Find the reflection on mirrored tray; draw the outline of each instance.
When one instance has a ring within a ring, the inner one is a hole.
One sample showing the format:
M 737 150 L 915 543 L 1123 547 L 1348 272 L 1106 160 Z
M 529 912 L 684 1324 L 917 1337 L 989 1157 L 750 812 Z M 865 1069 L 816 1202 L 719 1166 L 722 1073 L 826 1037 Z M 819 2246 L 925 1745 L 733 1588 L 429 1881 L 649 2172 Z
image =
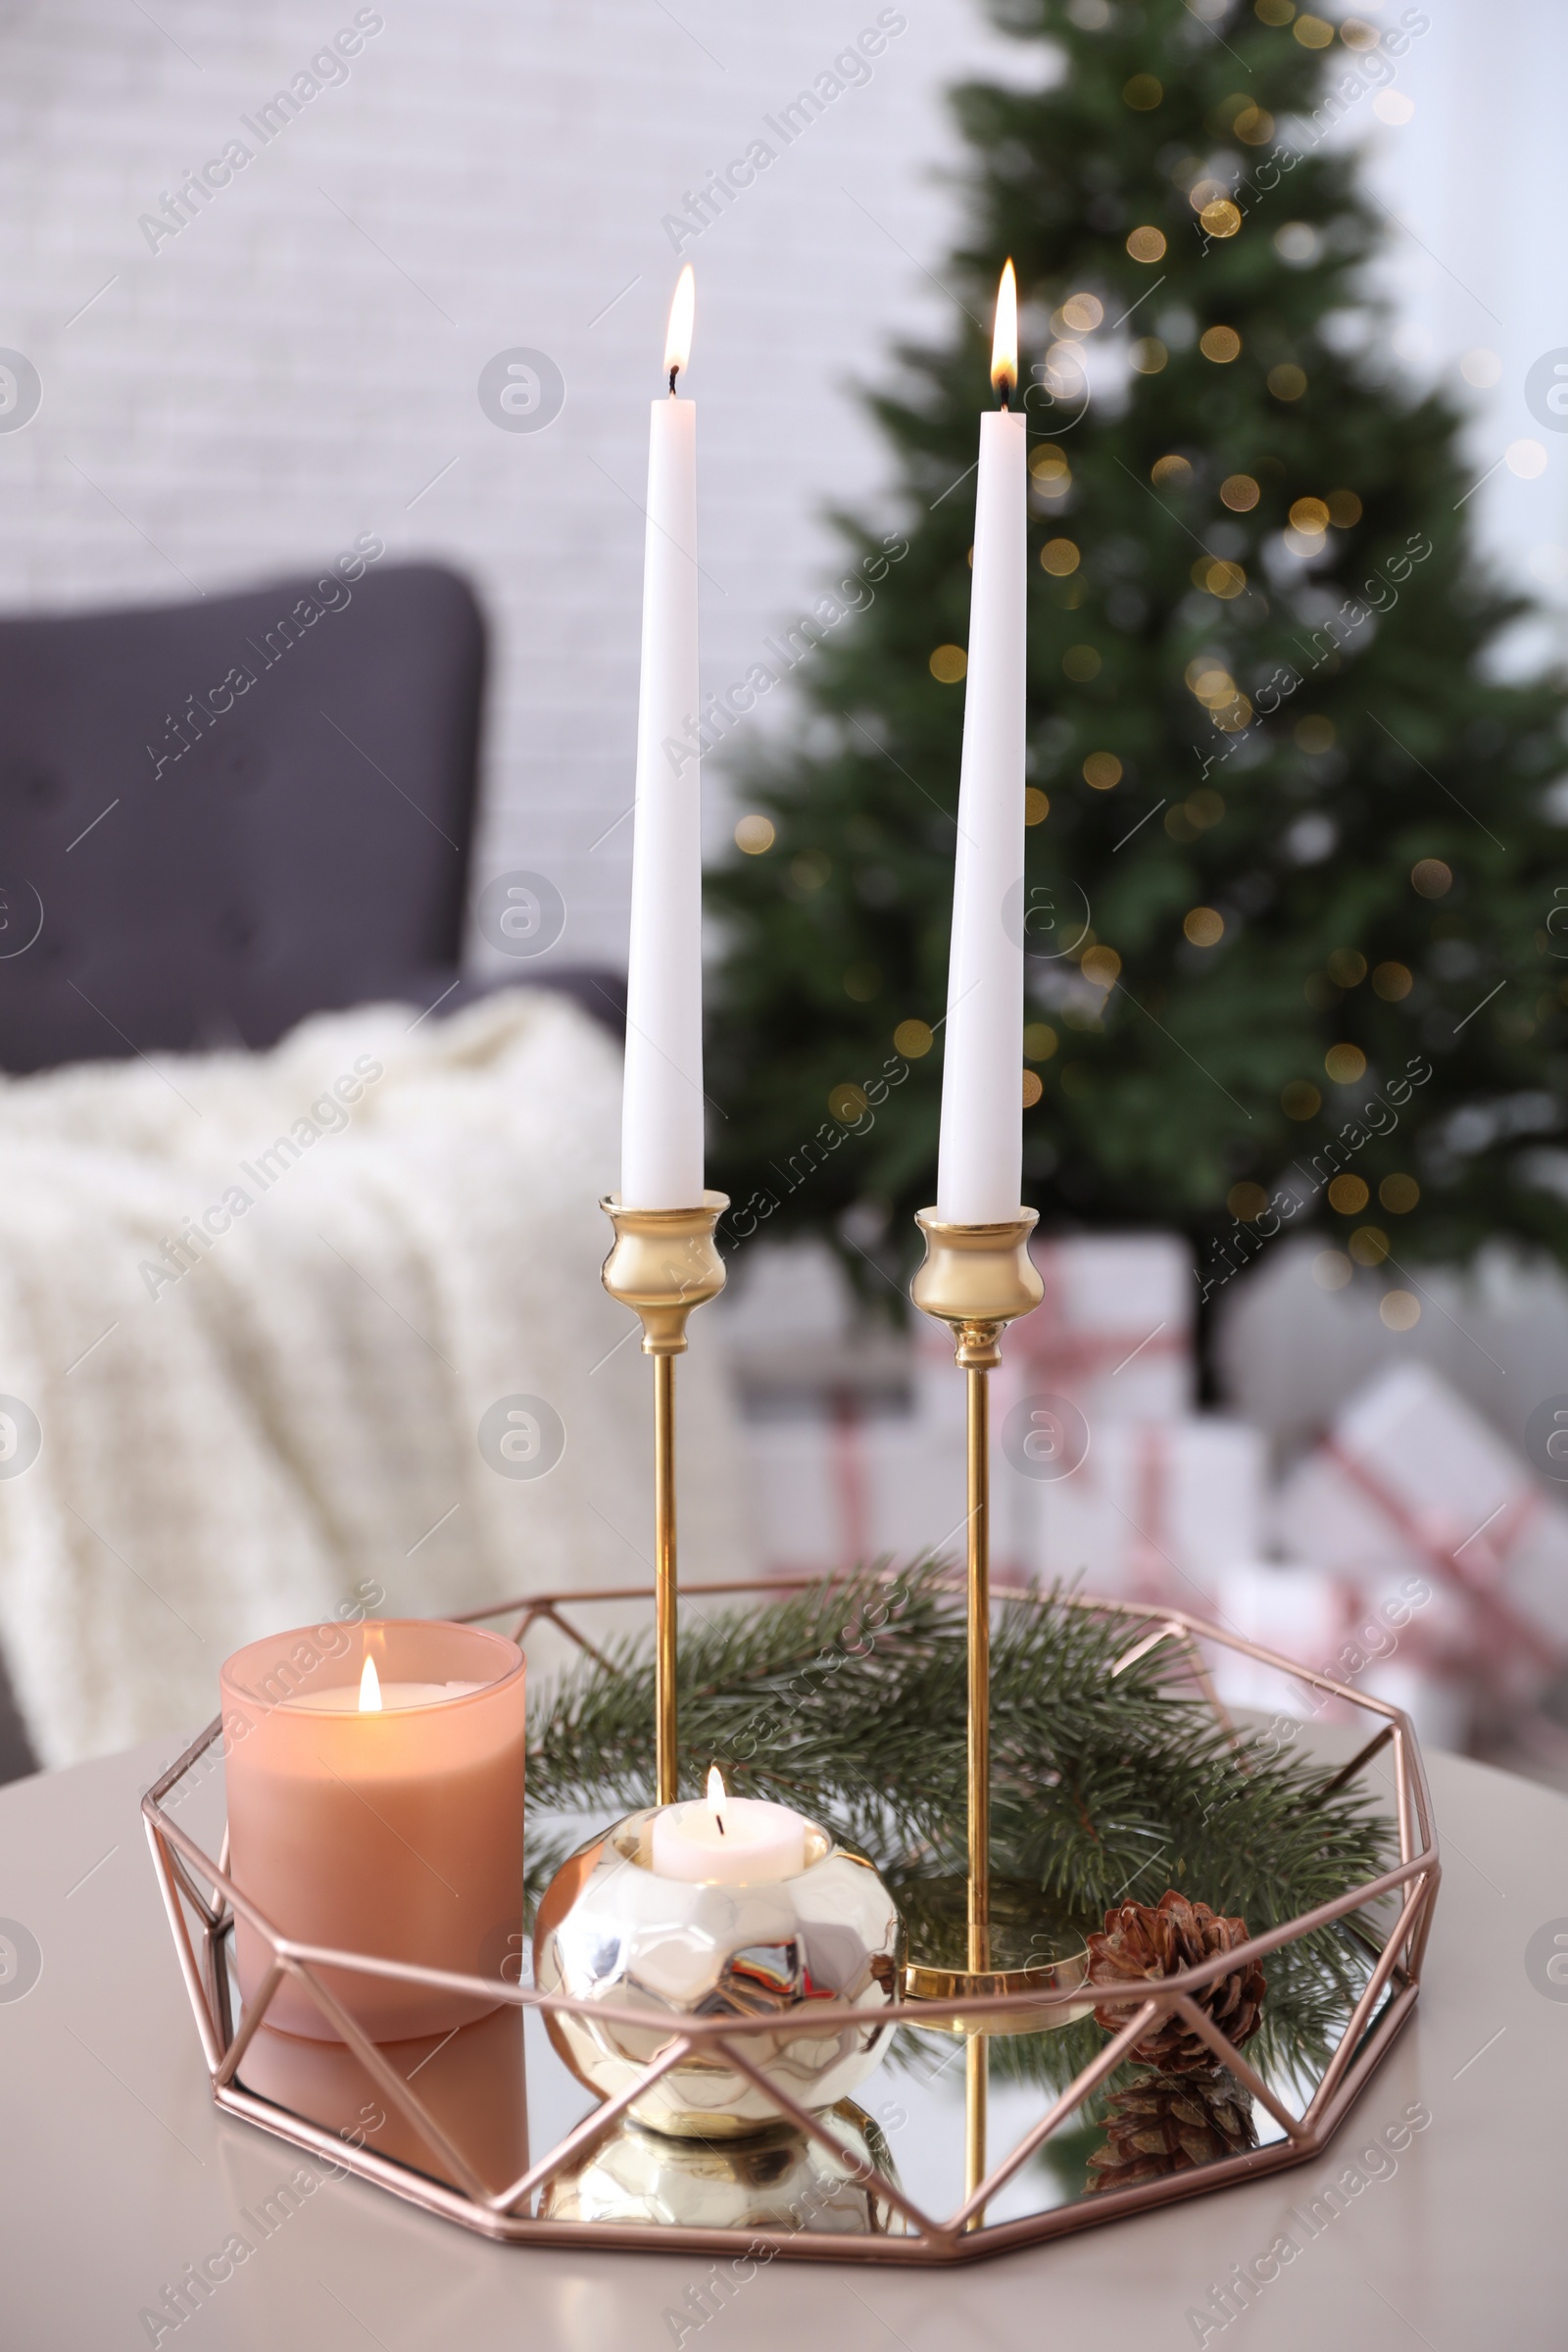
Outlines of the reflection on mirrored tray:
M 524 2210 L 557 2224 L 670 2223 L 714 2230 L 898 2236 L 908 2230 L 899 2192 L 924 2214 L 943 2219 L 965 2202 L 965 2076 L 975 2044 L 946 2023 L 899 2029 L 881 2048 L 874 2072 L 820 2115 L 834 2149 L 781 2120 L 763 2120 L 735 2139 L 673 2137 L 628 2116 L 541 2185 Z M 557 2049 L 541 2013 L 508 2007 L 447 2035 L 383 2046 L 382 2057 L 426 2108 L 433 2132 L 405 2117 L 348 2048 L 261 2029 L 239 2068 L 240 2088 L 343 2139 L 450 2186 L 503 2190 L 595 2112 L 597 2094 Z M 1225 1914 L 1202 1912 L 1202 1950 L 1161 1928 L 1161 1887 L 1185 1884 L 1181 1853 L 1167 1849 L 1137 1874 L 1110 1918 L 1058 1917 L 1034 1890 L 993 1885 L 997 1965 L 1038 1970 L 1049 1959 L 1058 1996 L 1051 2028 L 989 2035 L 981 2045 L 988 2082 L 987 2171 L 1003 2165 L 1132 2012 L 1106 1997 L 1117 1985 L 1137 1991 L 1277 1916 L 1273 1886 L 1233 1868 Z M 1283 2121 L 1176 2017 L 1154 2026 L 1119 2069 L 1028 2153 L 986 2201 L 985 2222 L 993 2226 L 1225 2163 L 1285 2138 Z M 1369 1982 L 1398 1907 L 1393 1896 L 1303 1936 L 1218 1981 L 1204 2004 L 1286 2116 L 1305 2114 Z M 911 1947 L 961 1968 L 965 1936 L 963 1883 L 934 1880 L 896 1889 Z M 1354 1757 L 1353 1734 L 1315 1727 L 1311 1743 L 1335 1771 Z M 1381 1813 L 1388 1785 L 1363 1769 L 1358 1788 Z M 1362 2027 L 1370 2034 L 1401 1984 L 1397 1972 Z M 575 1844 L 588 1822 L 550 1821 Z
M 677 2140 L 626 2120 L 544 2185 L 534 2207 L 540 2218 L 607 2225 L 660 2221 L 709 2229 L 901 2235 L 907 2226 L 883 2184 L 899 2187 L 925 2213 L 942 2217 L 963 2202 L 965 2039 L 937 2029 L 904 2030 L 858 2104 L 843 2099 L 820 2119 L 843 2151 L 838 2156 L 782 2121 L 735 2141 Z M 987 2223 L 1000 2223 L 1224 2161 L 1283 2138 L 1283 2126 L 1235 2077 L 1168 2026 L 1029 2155 L 987 2204 Z M 383 2046 L 383 2053 L 492 2194 L 515 2179 L 593 2111 L 594 2098 L 562 2062 L 538 2019 L 507 2007 L 447 2036 Z M 1302 2114 L 1375 1964 L 1376 1942 L 1341 1927 L 1270 1958 L 1267 1986 L 1244 2054 L 1288 2113 Z M 358 2145 L 451 2185 L 461 2184 L 450 2159 L 396 2109 L 359 2061 L 342 2045 L 305 2041 L 262 2028 L 239 2070 L 241 2087 Z M 995 2167 L 1031 2132 L 1072 2078 L 1106 2042 L 1108 2012 L 1051 2032 L 989 2040 L 989 2163 Z
M 451 2034 L 379 2045 L 382 2058 L 421 2103 L 439 2132 L 459 2150 L 487 2191 L 495 2194 L 527 2170 L 529 2142 L 523 2015 L 510 2005 Z M 353 2051 L 341 2042 L 308 2040 L 262 2025 L 242 2058 L 237 2086 L 340 2137 L 348 2149 L 366 2148 L 452 2186 L 465 2185 L 447 2154 L 397 2108 Z
M 609 2224 L 651 2223 L 753 2232 L 760 2230 L 884 2235 L 904 2234 L 905 2221 L 881 2188 L 898 2178 L 886 2140 L 872 2118 L 847 2098 L 835 2104 L 822 2119 L 844 2152 L 836 2156 L 803 2132 L 783 2122 L 743 2138 L 714 2141 L 673 2138 L 624 2120 L 592 2150 L 559 2174 L 540 2194 L 541 2218 Z

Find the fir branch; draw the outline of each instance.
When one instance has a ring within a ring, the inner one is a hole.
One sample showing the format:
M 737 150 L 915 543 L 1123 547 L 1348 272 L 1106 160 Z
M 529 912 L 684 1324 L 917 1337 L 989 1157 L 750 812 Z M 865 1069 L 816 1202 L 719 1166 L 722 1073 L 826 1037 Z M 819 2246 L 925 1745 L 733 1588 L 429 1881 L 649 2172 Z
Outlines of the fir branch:
M 1055 1595 L 1004 1608 L 994 1630 L 992 1655 L 993 1855 L 1001 1904 L 1054 1922 L 1065 1938 L 1081 1937 L 1120 1901 L 1153 1903 L 1171 1886 L 1265 1931 L 1339 1895 L 1387 1865 L 1391 1829 L 1362 1794 L 1327 1788 L 1333 1770 L 1238 1745 L 1162 1648 L 1112 1674 L 1128 1641 L 1126 1625 Z M 790 1803 L 877 1863 L 925 1949 L 955 1929 L 950 1896 L 965 1866 L 967 1641 L 961 1597 L 942 1564 L 928 1561 L 896 1577 L 870 1571 L 763 1605 L 709 1616 L 683 1635 L 680 1668 L 681 1788 L 696 1794 L 714 1760 L 734 1791 Z M 556 1684 L 533 1727 L 528 1763 L 529 1808 L 559 1816 L 635 1808 L 654 1800 L 654 1675 L 647 1644 L 626 1640 Z M 1366 1975 L 1366 1945 L 1341 1926 L 1297 1940 L 1270 1959 L 1259 2061 L 1285 2073 L 1320 2065 Z M 1061 2032 L 998 2042 L 999 2069 L 1061 2082 L 1101 2041 L 1089 2021 Z M 572 1841 L 555 1826 L 530 1838 L 530 1903 Z M 1380 1941 L 1376 1920 L 1357 1914 L 1362 1936 Z

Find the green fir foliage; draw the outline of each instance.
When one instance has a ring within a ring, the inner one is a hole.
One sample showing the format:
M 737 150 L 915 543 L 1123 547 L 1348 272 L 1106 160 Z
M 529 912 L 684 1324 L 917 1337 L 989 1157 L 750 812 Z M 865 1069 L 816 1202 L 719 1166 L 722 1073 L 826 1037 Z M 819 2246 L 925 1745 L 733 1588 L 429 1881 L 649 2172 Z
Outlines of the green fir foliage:
M 1164 1646 L 1113 1673 L 1144 1628 L 1055 1596 L 1006 1607 L 995 1623 L 992 1657 L 993 1863 L 1000 1912 L 1045 1920 L 1068 1939 L 1081 1939 L 1119 1901 L 1154 1902 L 1170 1886 L 1263 1931 L 1337 1896 L 1389 1864 L 1388 1823 L 1354 1788 L 1328 1792 L 1329 1770 L 1246 1742 L 1240 1751 Z M 953 1927 L 952 1894 L 966 1863 L 966 1644 L 963 1595 L 938 1566 L 926 1565 L 898 1576 L 823 1584 L 772 1604 L 688 1620 L 681 1637 L 679 1698 L 682 1792 L 697 1795 L 715 1760 L 733 1792 L 789 1803 L 875 1861 L 899 1898 L 915 1942 L 928 1957 Z M 654 1801 L 654 1674 L 647 1644 L 628 1640 L 560 1682 L 531 1722 L 528 1766 L 530 1906 L 580 1835 L 570 1817 L 617 1815 Z M 1366 1942 L 1335 1930 L 1287 1947 L 1269 1960 L 1263 2030 L 1253 2054 L 1284 2070 L 1320 2064 L 1364 1979 Z M 998 2066 L 1062 2082 L 1103 2039 L 1088 2020 L 1064 2032 L 998 2043 Z

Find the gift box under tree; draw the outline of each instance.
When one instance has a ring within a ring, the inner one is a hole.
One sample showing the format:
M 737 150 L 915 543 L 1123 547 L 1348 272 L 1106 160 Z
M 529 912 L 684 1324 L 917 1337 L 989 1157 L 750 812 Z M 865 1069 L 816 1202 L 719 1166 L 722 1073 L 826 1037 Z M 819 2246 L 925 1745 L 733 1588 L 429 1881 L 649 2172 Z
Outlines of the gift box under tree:
M 1348 1400 L 1320 1446 L 1292 1471 L 1279 1493 L 1275 1517 L 1281 1548 L 1345 1576 L 1360 1591 L 1375 1590 L 1393 1576 L 1418 1571 L 1432 1576 L 1446 1603 L 1428 1639 L 1446 1626 L 1453 1657 L 1494 1699 L 1507 1705 L 1534 1699 L 1568 1660 L 1568 1510 L 1542 1489 L 1525 1460 L 1431 1369 L 1412 1362 L 1378 1377 Z

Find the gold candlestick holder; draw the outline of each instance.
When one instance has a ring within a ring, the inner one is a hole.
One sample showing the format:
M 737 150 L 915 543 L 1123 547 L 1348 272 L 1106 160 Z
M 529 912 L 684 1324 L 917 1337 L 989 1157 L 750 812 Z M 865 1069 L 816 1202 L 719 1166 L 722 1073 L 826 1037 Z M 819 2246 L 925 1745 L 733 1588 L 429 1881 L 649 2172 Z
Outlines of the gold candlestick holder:
M 720 1294 L 726 1272 L 714 1239 L 717 1220 L 730 1203 L 726 1195 L 705 1190 L 701 1205 L 677 1210 L 627 1208 L 612 1194 L 600 1202 L 614 1227 L 615 1240 L 601 1272 L 608 1293 L 636 1313 L 643 1324 L 642 1351 L 653 1358 L 655 1378 L 655 1536 L 657 1798 L 662 1806 L 677 1798 L 677 1556 L 675 1458 L 674 1357 L 687 1349 L 686 1324 L 692 1309 Z
M 946 1222 L 930 1209 L 916 1213 L 927 1253 L 910 1286 L 913 1304 L 954 1332 L 956 1361 L 966 1377 L 967 1542 L 967 1809 L 966 1967 L 959 1969 L 914 1954 L 906 1968 L 906 1992 L 911 1999 L 946 2000 L 955 1996 L 1056 1990 L 1061 1983 L 1059 1952 L 1041 1953 L 1038 1941 L 1009 1922 L 1006 1954 L 996 1949 L 990 1859 L 990 1373 L 1000 1364 L 1002 1331 L 1041 1303 L 1044 1283 L 1027 1250 L 1037 1212 L 1024 1208 L 1015 1219 L 984 1224 Z M 985 2021 L 966 2024 L 966 2179 L 971 2196 L 986 2173 L 988 2065 Z M 1018 2032 L 1030 2021 L 1014 2013 L 995 2030 Z

